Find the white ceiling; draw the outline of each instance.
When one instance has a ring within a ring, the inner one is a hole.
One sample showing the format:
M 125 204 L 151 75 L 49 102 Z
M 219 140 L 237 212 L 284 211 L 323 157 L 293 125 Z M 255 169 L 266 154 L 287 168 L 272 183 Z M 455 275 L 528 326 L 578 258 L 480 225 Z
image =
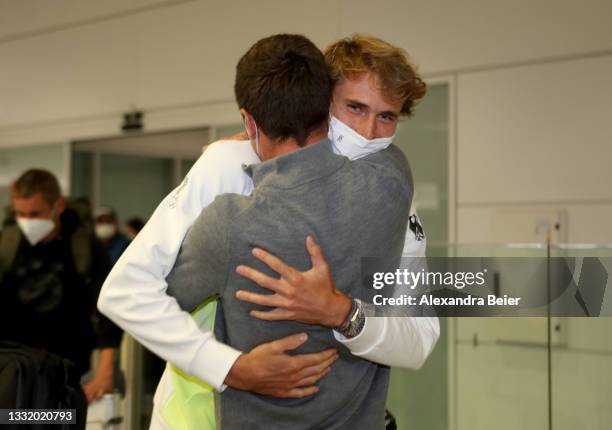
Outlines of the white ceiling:
M 133 13 L 176 3 L 183 3 L 187 0 L 107 0 L 101 1 L 91 0 L 0 0 L 0 42 L 27 37 L 33 34 L 56 30 L 61 28 L 80 25 L 96 21 Z

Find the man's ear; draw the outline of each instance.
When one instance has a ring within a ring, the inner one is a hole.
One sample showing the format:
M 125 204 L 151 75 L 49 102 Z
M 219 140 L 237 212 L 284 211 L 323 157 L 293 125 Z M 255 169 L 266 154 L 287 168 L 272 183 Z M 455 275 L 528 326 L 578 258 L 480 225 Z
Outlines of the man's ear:
M 254 140 L 254 136 L 256 136 L 256 123 L 253 117 L 246 109 L 242 108 L 241 107 L 240 112 L 243 118 L 247 134 L 248 134 L 250 140 Z
M 65 200 L 63 197 L 59 197 L 56 201 L 54 207 L 55 205 L 55 215 L 59 220 L 59 216 L 64 212 L 66 205 Z

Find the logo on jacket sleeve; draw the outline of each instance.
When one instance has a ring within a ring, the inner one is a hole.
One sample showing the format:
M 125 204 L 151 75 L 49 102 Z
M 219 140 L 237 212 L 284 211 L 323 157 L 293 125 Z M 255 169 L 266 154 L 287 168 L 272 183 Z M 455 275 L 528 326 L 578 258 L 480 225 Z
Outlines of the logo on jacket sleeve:
M 424 231 L 422 227 L 416 214 L 413 214 L 409 216 L 409 226 L 410 230 L 414 233 L 416 241 L 421 241 L 426 238 L 425 237 Z

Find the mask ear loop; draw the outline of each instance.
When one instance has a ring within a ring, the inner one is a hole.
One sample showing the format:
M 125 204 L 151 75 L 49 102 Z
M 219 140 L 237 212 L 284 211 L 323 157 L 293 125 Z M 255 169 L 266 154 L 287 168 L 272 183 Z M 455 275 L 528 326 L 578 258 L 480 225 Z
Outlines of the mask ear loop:
M 260 150 L 259 139 L 258 128 L 256 123 L 255 122 L 256 134 L 256 152 L 261 161 L 262 159 Z
M 341 153 L 340 149 L 337 147 L 334 134 L 333 120 L 333 116 L 331 112 L 331 107 L 330 105 L 329 119 L 328 124 L 329 128 L 328 139 L 331 135 L 330 141 L 331 140 L 332 147 L 334 148 L 336 153 Z
M 258 128 L 256 123 L 254 119 L 253 118 L 253 122 L 255 126 L 256 132 L 255 140 L 256 146 L 255 151 L 257 156 L 262 160 L 260 152 L 259 143 L 259 139 Z M 243 115 L 243 119 L 245 127 L 247 134 L 249 137 L 249 139 L 252 139 L 249 130 L 247 123 L 247 118 Z

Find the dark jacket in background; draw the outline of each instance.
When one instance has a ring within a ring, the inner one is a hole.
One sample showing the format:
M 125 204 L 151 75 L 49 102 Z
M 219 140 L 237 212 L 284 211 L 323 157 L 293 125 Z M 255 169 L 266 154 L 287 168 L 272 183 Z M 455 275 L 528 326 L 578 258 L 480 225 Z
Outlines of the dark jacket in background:
M 121 330 L 97 311 L 95 304 L 102 284 L 110 269 L 110 263 L 104 247 L 90 233 L 89 240 L 91 263 L 86 275 L 80 275 L 76 269 L 71 247 L 71 238 L 80 226 L 79 215 L 68 208 L 61 216 L 61 229 L 59 237 L 49 242 L 31 246 L 22 235 L 16 256 L 11 266 L 4 269 L 0 285 L 0 339 L 22 343 L 28 346 L 46 350 L 73 361 L 77 375 L 81 375 L 88 370 L 91 352 L 95 348 L 118 347 L 121 339 Z

